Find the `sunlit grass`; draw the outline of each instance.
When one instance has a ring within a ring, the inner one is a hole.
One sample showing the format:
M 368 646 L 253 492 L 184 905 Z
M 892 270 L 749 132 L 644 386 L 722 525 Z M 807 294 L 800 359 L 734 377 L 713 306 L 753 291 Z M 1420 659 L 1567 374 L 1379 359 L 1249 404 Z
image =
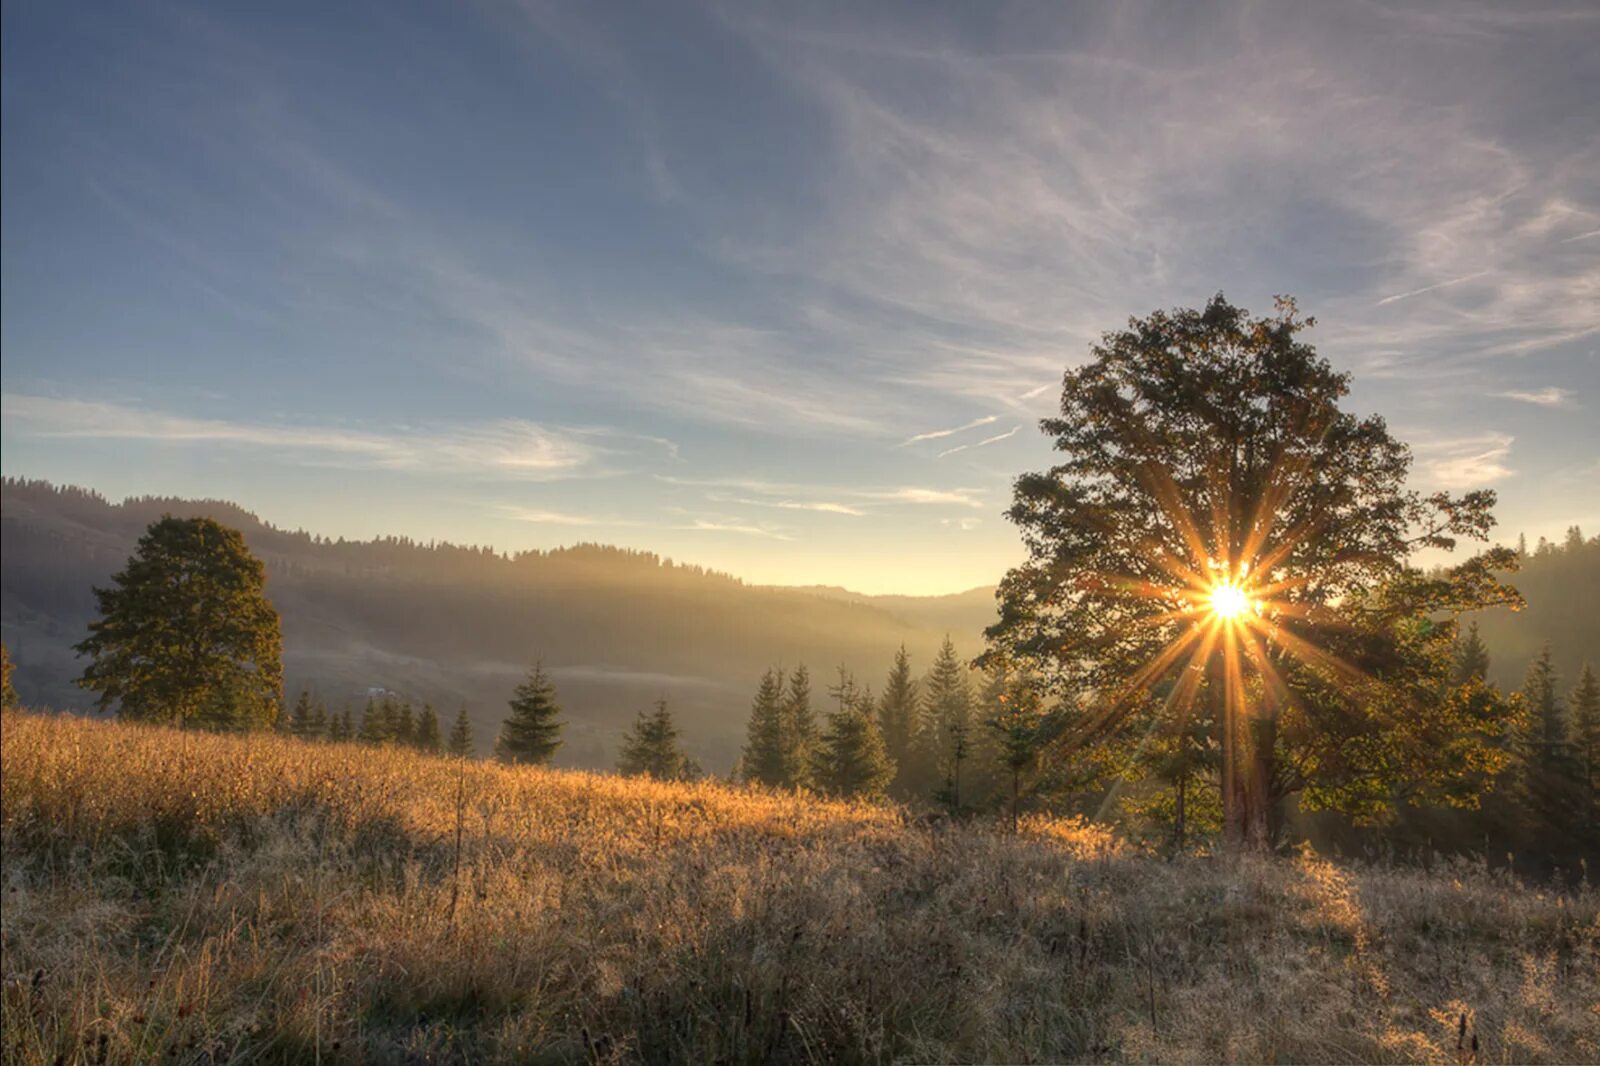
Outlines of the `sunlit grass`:
M 1463 1012 L 1488 1062 L 1593 1061 L 1600 1056 L 1600 919 L 1592 890 L 1538 891 L 1464 863 L 1429 872 L 1299 861 L 1160 860 L 1077 821 L 1032 817 L 1016 837 L 997 826 L 916 826 L 892 809 L 733 789 L 456 762 L 393 750 L 192 733 L 9 713 L 0 754 L 0 842 L 3 846 L 4 1061 L 314 1061 L 583 1061 L 1051 1060 L 1452 1062 Z

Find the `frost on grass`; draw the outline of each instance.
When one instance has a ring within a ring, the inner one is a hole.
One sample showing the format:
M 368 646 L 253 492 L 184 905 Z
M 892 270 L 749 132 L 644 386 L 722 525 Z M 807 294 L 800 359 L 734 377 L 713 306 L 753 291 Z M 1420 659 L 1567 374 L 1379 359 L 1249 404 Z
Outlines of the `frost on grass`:
M 1588 886 L 1541 891 L 1466 863 L 1423 870 L 1334 864 L 1312 855 L 1276 861 L 1161 860 L 1128 847 L 1092 824 L 1033 817 L 1014 836 L 992 825 L 920 827 L 894 810 L 728 788 L 466 763 L 396 751 L 7 714 L 3 730 L 3 1049 L 5 1062 L 178 1060 L 569 1061 L 1148 1061 L 1461 1062 L 1475 1037 L 1481 1063 L 1600 1060 L 1600 907 Z

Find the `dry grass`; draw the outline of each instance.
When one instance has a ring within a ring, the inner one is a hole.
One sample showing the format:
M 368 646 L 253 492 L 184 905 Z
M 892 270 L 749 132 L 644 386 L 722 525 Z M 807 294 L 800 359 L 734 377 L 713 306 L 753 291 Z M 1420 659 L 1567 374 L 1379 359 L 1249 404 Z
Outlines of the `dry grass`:
M 897 812 L 699 785 L 661 785 L 587 774 L 508 769 L 356 747 L 216 736 L 13 714 L 3 722 L 3 1045 L 5 1062 L 110 1061 L 793 1061 L 834 1060 L 1456 1062 L 1462 1015 L 1483 1063 L 1600 1060 L 1600 910 L 1593 890 L 1539 891 L 1464 864 L 1433 872 L 1334 865 L 1310 856 L 1291 862 L 1160 861 L 1079 824 L 1035 819 L 1017 837 L 983 826 L 928 829 L 904 825 Z

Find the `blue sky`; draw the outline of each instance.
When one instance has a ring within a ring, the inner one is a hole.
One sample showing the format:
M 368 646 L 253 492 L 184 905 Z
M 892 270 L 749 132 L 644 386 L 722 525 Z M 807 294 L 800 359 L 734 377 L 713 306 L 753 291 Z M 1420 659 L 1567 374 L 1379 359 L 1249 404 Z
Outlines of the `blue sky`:
M 19 2 L 3 8 L 3 447 L 4 472 L 92 486 L 112 496 L 155 493 L 232 498 L 278 524 L 348 537 L 395 533 L 522 548 L 595 540 L 647 548 L 765 582 L 843 584 L 866 591 L 947 592 L 994 581 L 1021 553 L 1003 514 L 1013 476 L 1051 461 L 1035 423 L 1053 409 L 1060 375 L 1099 333 L 1156 307 L 1199 304 L 1217 290 L 1261 313 L 1283 292 L 1320 320 L 1312 340 L 1355 379 L 1352 408 L 1381 413 L 1415 449 L 1418 487 L 1499 489 L 1503 533 L 1557 536 L 1572 522 L 1600 532 L 1600 16 L 1595 5 L 921 5 L 457 4 L 103 5 Z

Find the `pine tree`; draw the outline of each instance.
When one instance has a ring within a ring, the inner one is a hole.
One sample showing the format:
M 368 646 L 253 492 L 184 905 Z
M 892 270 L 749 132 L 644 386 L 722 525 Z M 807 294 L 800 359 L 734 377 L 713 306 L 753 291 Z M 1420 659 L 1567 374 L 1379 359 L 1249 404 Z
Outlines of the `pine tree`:
M 329 726 L 329 739 L 333 741 L 344 742 L 354 739 L 356 735 L 351 709 L 347 706 L 341 712 L 334 715 Z
M 762 676 L 752 707 L 747 730 L 747 741 L 741 758 L 740 777 L 746 782 L 777 788 L 792 787 L 786 736 L 784 678 L 781 671 L 769 669 Z
M 287 730 L 291 735 L 301 738 L 313 737 L 313 705 L 309 690 L 302 689 L 290 714 L 287 718 Z
M 953 644 L 947 633 L 924 684 L 926 716 L 923 743 L 928 746 L 944 779 L 944 785 L 938 798 L 953 810 L 962 810 L 961 780 L 964 765 L 971 753 L 971 721 L 972 695 L 965 666 L 957 655 Z
M 811 705 L 811 693 L 808 669 L 801 663 L 790 676 L 788 690 L 783 703 L 785 764 L 784 776 L 790 787 L 810 787 L 812 783 L 812 765 L 817 743 L 817 730 L 815 717 Z
M 394 723 L 393 740 L 398 744 L 405 747 L 413 747 L 416 743 L 416 721 L 415 714 L 410 702 L 406 700 L 399 703 L 394 715 Z
M 327 737 L 329 732 L 329 717 L 326 707 L 319 698 L 313 706 L 307 736 L 314 739 L 322 739 Z
M 429 703 L 425 703 L 417 719 L 414 737 L 414 745 L 420 750 L 432 753 L 440 752 L 442 745 L 441 730 L 437 714 Z
M 881 799 L 894 775 L 894 767 L 887 754 L 882 737 L 864 700 L 841 700 L 840 708 L 829 714 L 827 727 L 818 745 L 815 760 L 815 781 L 817 786 L 831 795 L 861 799 Z
M 1575 759 L 1580 768 L 1580 781 L 1587 796 L 1591 827 L 1600 814 L 1600 680 L 1589 665 L 1585 664 L 1578 685 L 1570 697 L 1572 712 L 1572 738 Z
M 1541 757 L 1547 759 L 1559 753 L 1566 740 L 1566 729 L 1563 710 L 1557 688 L 1557 677 L 1553 666 L 1550 646 L 1548 642 L 1531 664 L 1524 683 L 1523 694 L 1533 717 L 1531 741 Z
M 1478 622 L 1470 622 L 1467 632 L 1457 643 L 1453 681 L 1457 684 L 1465 684 L 1471 681 L 1484 681 L 1487 676 L 1490 664 L 1488 649 L 1479 635 Z
M 563 725 L 554 687 L 539 663 L 526 680 L 518 685 L 509 703 L 511 713 L 504 722 L 496 744 L 497 754 L 503 761 L 522 764 L 547 764 L 561 744 L 560 733 Z
M 390 739 L 392 715 L 385 712 L 385 702 L 381 702 L 369 697 L 362 714 L 360 728 L 356 738 L 365 743 L 378 744 Z
M 454 723 L 448 739 L 447 750 L 449 754 L 461 757 L 471 757 L 474 753 L 475 748 L 472 728 L 465 704 L 463 704 Z
M 908 787 L 913 769 L 911 763 L 919 701 L 917 682 L 913 679 L 907 648 L 902 644 L 895 656 L 878 709 L 878 723 L 888 756 L 897 768 L 890 792 L 903 797 L 910 795 Z
M 1009 776 L 1009 809 L 1012 832 L 1017 830 L 1023 778 L 1034 768 L 1040 748 L 1043 714 L 1039 698 L 1034 688 L 1020 681 L 1008 679 L 1004 691 L 997 695 L 985 720 L 985 725 L 997 744 L 1000 764 Z M 994 670 L 994 675 L 1005 676 L 1004 671 Z
M 659 780 L 685 780 L 692 776 L 692 763 L 679 747 L 678 741 L 680 734 L 673 721 L 665 698 L 657 700 L 653 712 L 640 711 L 635 723 L 624 735 L 618 770 L 624 775 L 646 775 Z

